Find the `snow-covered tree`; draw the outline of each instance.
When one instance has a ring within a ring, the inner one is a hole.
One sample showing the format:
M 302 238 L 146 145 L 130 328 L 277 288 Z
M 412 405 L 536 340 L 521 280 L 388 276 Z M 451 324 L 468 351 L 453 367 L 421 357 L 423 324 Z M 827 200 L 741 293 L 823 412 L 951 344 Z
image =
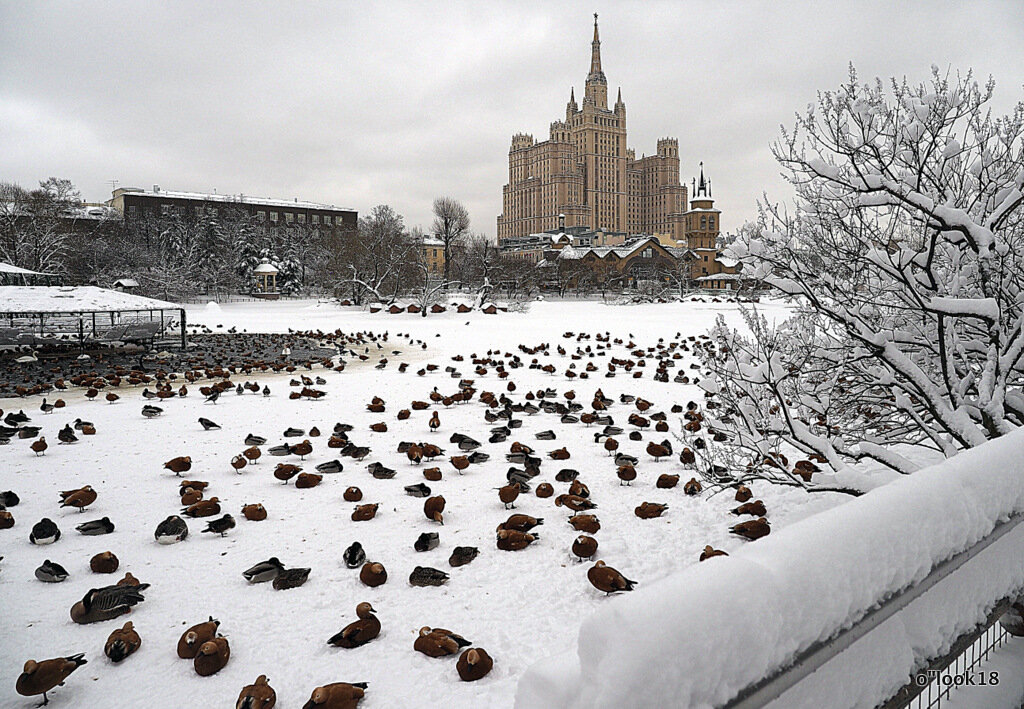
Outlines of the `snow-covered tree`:
M 443 281 L 450 281 L 452 271 L 456 261 L 456 254 L 462 241 L 469 233 L 470 220 L 468 211 L 462 203 L 452 197 L 440 197 L 434 200 L 433 207 L 434 220 L 433 225 L 433 233 L 444 245 L 444 258 Z
M 749 275 L 792 297 L 802 310 L 792 321 L 776 326 L 761 321 L 746 338 L 720 324 L 716 330 L 717 350 L 705 363 L 715 374 L 706 383 L 725 404 L 720 411 L 740 425 L 748 439 L 766 431 L 779 436 L 784 444 L 824 462 L 856 486 L 852 462 L 870 460 L 904 474 L 919 468 L 922 450 L 947 456 L 1005 434 L 1024 424 L 1024 290 L 1024 196 L 1024 103 L 1018 103 L 1010 114 L 995 118 L 988 108 L 994 82 L 979 85 L 970 74 L 953 78 L 933 67 L 931 80 L 915 85 L 902 81 L 860 83 L 852 68 L 847 83 L 824 94 L 774 146 L 774 152 L 796 192 L 793 210 L 764 205 L 759 229 L 744 229 L 730 249 Z

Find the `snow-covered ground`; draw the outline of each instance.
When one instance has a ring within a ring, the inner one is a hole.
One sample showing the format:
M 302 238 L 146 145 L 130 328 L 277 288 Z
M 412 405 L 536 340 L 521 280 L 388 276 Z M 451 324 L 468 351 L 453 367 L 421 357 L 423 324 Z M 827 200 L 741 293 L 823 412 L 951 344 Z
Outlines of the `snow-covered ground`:
M 268 675 L 282 707 L 300 706 L 316 685 L 338 681 L 369 681 L 364 706 L 511 706 L 519 677 L 533 662 L 573 649 L 582 620 L 613 601 L 593 588 L 569 549 L 577 534 L 566 522 L 570 512 L 530 493 L 520 496 L 516 511 L 544 518 L 539 541 L 522 552 L 497 551 L 494 528 L 508 516 L 494 489 L 505 481 L 505 454 L 514 439 L 532 446 L 546 458 L 536 483 L 551 481 L 560 495 L 568 485 L 553 481 L 560 467 L 576 468 L 598 506 L 600 558 L 644 586 L 694 563 L 706 543 L 730 551 L 747 543 L 730 535 L 732 495 L 692 497 L 653 486 L 659 473 L 689 474 L 674 456 L 656 464 L 643 449 L 668 435 L 645 432 L 642 443 L 620 436 L 621 449 L 640 458 L 637 482 L 620 487 L 613 464 L 584 425 L 565 425 L 546 413 L 527 417 L 506 443 L 482 445 L 492 459 L 458 476 L 446 457 L 458 452 L 448 436 L 459 431 L 486 443 L 489 428 L 481 402 L 439 409 L 442 429 L 430 433 L 427 410 L 397 422 L 396 412 L 437 389 L 454 393 L 458 382 L 444 368 L 452 364 L 481 391 L 506 392 L 506 381 L 473 373 L 471 354 L 519 352 L 518 346 L 549 343 L 554 376 L 526 367 L 512 370 L 516 401 L 538 388 L 573 389 L 586 406 L 598 387 L 617 402 L 621 393 L 641 394 L 660 412 L 701 396 L 693 385 L 654 382 L 650 365 L 642 378 L 602 376 L 610 356 L 630 356 L 620 345 L 608 356 L 576 360 L 577 372 L 592 360 L 600 369 L 585 382 L 562 375 L 572 362 L 554 351 L 597 344 L 561 338 L 564 331 L 611 334 L 644 347 L 706 330 L 720 313 L 739 326 L 738 310 L 725 302 L 612 307 L 597 303 L 535 303 L 527 314 L 386 315 L 309 301 L 198 306 L 188 312 L 189 322 L 267 332 L 301 329 L 390 332 L 390 344 L 401 345 L 400 332 L 428 343 L 428 350 L 405 346 L 382 371 L 374 368 L 378 354 L 339 373 L 318 368 L 328 394 L 322 401 L 289 400 L 288 376 L 247 377 L 271 386 L 272 397 L 226 393 L 216 405 L 204 404 L 194 385 L 188 398 L 167 400 L 162 418 L 143 419 L 141 391 L 123 388 L 114 405 L 69 393 L 66 408 L 47 416 L 38 411 L 39 400 L 0 400 L 3 410 L 24 408 L 51 444 L 45 456 L 35 457 L 22 439 L 0 448 L 0 490 L 16 490 L 22 503 L 10 509 L 18 524 L 0 534 L 0 633 L 0 706 L 30 706 L 34 701 L 14 694 L 15 681 L 25 661 L 84 652 L 89 661 L 49 697 L 53 707 L 144 706 L 226 706 L 260 674 Z M 326 438 L 338 420 L 355 426 L 350 439 L 374 450 L 362 464 L 344 457 L 345 470 L 312 489 L 299 490 L 272 477 L 277 458 L 266 456 L 237 476 L 229 464 L 250 431 L 278 444 L 286 427 L 321 428 L 304 470 L 336 457 Z M 200 533 L 206 520 L 189 521 L 191 534 L 183 544 L 160 546 L 152 538 L 157 523 L 180 510 L 177 479 L 162 463 L 181 454 L 192 456 L 189 478 L 204 480 L 239 524 L 226 538 Z M 460 683 L 453 659 L 431 659 L 412 650 L 418 628 L 425 625 L 449 628 L 487 650 L 496 662 L 492 674 L 477 683 Z M 71 623 L 68 610 L 89 589 L 116 582 L 127 570 L 152 587 L 130 617 L 83 626 Z M 443 481 L 427 484 L 447 500 L 444 527 L 427 521 L 421 500 L 404 494 L 403 486 L 423 482 L 422 469 L 395 451 L 400 440 L 434 441 L 446 449 Z M 184 628 L 213 615 L 231 644 L 231 660 L 221 673 L 202 679 L 174 650 Z M 765 501 L 774 530 L 848 499 L 754 485 L 754 496 Z M 271 556 L 313 570 L 305 587 L 285 591 L 245 583 L 240 571 Z M 379 638 L 359 650 L 329 648 L 325 640 L 355 618 L 355 605 L 371 601 L 384 628 Z M 342 551 L 355 539 L 389 571 L 386 585 L 367 589 L 341 561 Z M 114 666 L 101 653 L 106 636 L 130 618 L 144 640 L 139 653 Z M 98 500 L 83 514 L 59 508 L 57 492 L 87 484 L 98 490 Z M 365 502 L 381 503 L 375 520 L 354 523 L 342 493 L 349 484 L 361 487 Z M 98 433 L 72 446 L 57 446 L 57 430 L 78 417 L 94 422 Z M 43 516 L 55 520 L 64 536 L 53 546 L 30 546 L 29 529 Z M 450 572 L 450 582 L 439 588 L 411 587 L 407 578 L 417 564 Z M 71 577 L 61 585 L 42 584 L 32 574 L 45 558 L 64 564 Z M 122 563 L 116 575 L 100 576 L 89 571 L 89 557 L 109 549 Z M 107 515 L 118 528 L 109 536 L 81 537 L 74 526 Z M 456 546 L 478 546 L 481 555 L 468 566 L 450 569 L 447 558 Z M 641 520 L 632 512 L 643 500 L 670 504 L 661 519 Z M 440 548 L 417 554 L 412 544 L 422 531 L 440 532 Z M 270 518 L 250 523 L 240 516 L 243 503 L 263 502 Z M 393 480 L 375 480 L 365 469 L 372 460 L 399 470 Z M 546 452 L 566 445 L 573 456 L 565 464 L 547 459 Z M 370 414 L 365 406 L 375 394 L 388 402 L 385 414 Z M 633 407 L 618 402 L 609 411 L 622 426 Z M 206 433 L 196 421 L 204 415 L 224 428 Z M 558 440 L 537 441 L 534 433 L 553 428 Z M 372 433 L 369 424 L 386 420 L 388 432 Z M 415 375 L 428 362 L 439 365 L 437 372 Z M 784 306 L 765 305 L 768 315 L 782 315 Z M 685 356 L 669 376 L 693 363 Z

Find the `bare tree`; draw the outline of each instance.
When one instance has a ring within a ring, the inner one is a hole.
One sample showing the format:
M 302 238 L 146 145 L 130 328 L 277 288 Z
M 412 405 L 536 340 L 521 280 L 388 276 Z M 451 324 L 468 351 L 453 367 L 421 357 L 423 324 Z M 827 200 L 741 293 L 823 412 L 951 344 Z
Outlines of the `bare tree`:
M 433 207 L 434 220 L 433 225 L 433 230 L 436 237 L 441 240 L 444 246 L 444 258 L 443 279 L 447 282 L 450 278 L 450 273 L 453 262 L 453 254 L 458 244 L 469 232 L 470 220 L 468 212 L 461 202 L 450 197 L 440 197 L 434 200 Z
M 408 282 L 410 270 L 419 259 L 419 245 L 409 238 L 404 226 L 404 219 L 388 205 L 377 205 L 368 216 L 360 219 L 358 234 L 335 258 L 341 275 L 337 281 L 335 290 L 347 288 L 356 304 L 362 303 L 366 294 L 383 303 L 393 302 Z
M 860 84 L 852 68 L 847 82 L 837 90 L 820 94 L 818 101 L 773 148 L 796 192 L 796 210 L 790 215 L 779 207 L 765 206 L 760 230 L 741 234 L 730 250 L 744 265 L 744 272 L 797 299 L 802 309 L 791 322 L 776 326 L 760 323 L 748 339 L 721 325 L 715 333 L 725 360 L 709 361 L 715 371 L 710 385 L 731 397 L 727 410 L 750 433 L 775 430 L 789 447 L 825 462 L 844 479 L 859 480 L 850 463 L 870 459 L 902 474 L 920 467 L 919 449 L 947 456 L 1005 434 L 1024 424 L 1024 194 L 1024 103 L 1018 103 L 1011 114 L 995 119 L 987 107 L 994 85 L 979 86 L 970 74 L 952 80 L 933 67 L 931 81 L 914 86 L 904 82 Z

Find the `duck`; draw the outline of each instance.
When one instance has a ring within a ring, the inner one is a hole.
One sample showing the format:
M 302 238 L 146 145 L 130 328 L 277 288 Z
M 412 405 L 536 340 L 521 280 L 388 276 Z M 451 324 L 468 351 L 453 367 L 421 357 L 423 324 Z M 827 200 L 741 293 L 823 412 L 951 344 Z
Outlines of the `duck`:
M 208 620 L 194 625 L 189 628 L 180 636 L 177 646 L 177 656 L 182 659 L 194 659 L 198 654 L 202 645 L 216 637 L 220 621 L 210 616 Z
M 267 560 L 256 564 L 242 572 L 243 577 L 251 584 L 261 583 L 271 581 L 284 570 L 284 566 L 277 557 L 271 557 Z
M 432 412 L 432 416 L 428 422 L 428 425 L 431 431 L 437 431 L 441 425 L 438 412 L 436 410 Z
M 72 444 L 77 443 L 79 439 L 68 424 L 58 432 L 58 439 L 61 444 Z M 83 434 L 86 436 L 85 431 L 89 429 L 83 429 Z
M 416 566 L 409 576 L 409 585 L 420 587 L 433 586 L 440 586 L 446 583 L 450 578 L 448 574 L 438 569 L 427 567 Z
M 141 645 L 141 638 L 135 629 L 132 622 L 128 621 L 122 627 L 111 632 L 104 646 L 104 654 L 114 663 L 120 662 L 135 652 Z
M 174 472 L 176 476 L 180 477 L 181 474 L 190 470 L 191 469 L 192 461 L 190 456 L 179 456 L 166 462 L 163 467 Z
M 166 545 L 182 541 L 188 537 L 188 528 L 186 523 L 179 515 L 171 515 L 158 525 L 154 533 L 154 537 L 158 543 Z
M 499 501 L 503 503 L 506 510 L 515 508 L 514 502 L 518 497 L 520 493 L 520 486 L 514 482 L 498 489 L 499 495 Z
M 637 517 L 643 519 L 650 519 L 660 517 L 668 508 L 667 504 L 645 502 L 635 508 L 634 512 Z
M 47 693 L 63 683 L 78 667 L 87 663 L 84 657 L 84 652 L 69 656 L 50 659 L 39 662 L 28 660 L 23 667 L 23 672 L 18 678 L 16 684 L 16 692 L 23 696 L 43 695 L 43 701 L 41 706 L 48 703 Z
M 463 470 L 469 467 L 470 461 L 467 456 L 450 456 L 450 461 L 453 466 L 459 473 L 461 475 Z
M 398 471 L 387 467 L 378 461 L 367 466 L 368 470 L 375 479 L 390 479 L 394 478 Z
M 373 503 L 371 504 L 365 504 L 356 506 L 352 513 L 351 517 L 352 521 L 365 521 L 372 520 L 378 511 L 379 503 Z
M 230 529 L 234 528 L 236 524 L 234 518 L 229 514 L 225 514 L 220 518 L 210 521 L 201 533 L 214 533 L 224 537 Z
M 209 676 L 215 674 L 225 667 L 230 657 L 230 648 L 227 638 L 218 636 L 213 639 L 202 644 L 194 660 L 194 671 L 200 676 Z
M 465 565 L 470 563 L 476 558 L 479 553 L 478 547 L 464 546 L 456 546 L 453 550 L 449 558 L 449 563 L 453 568 Z
M 499 525 L 498 530 L 503 529 L 508 529 L 523 532 L 527 532 L 544 523 L 543 518 L 536 518 L 525 514 L 517 513 L 510 516 L 506 521 Z
M 90 568 L 95 573 L 112 573 L 116 572 L 119 566 L 119 560 L 112 552 L 107 551 L 94 555 L 90 560 Z
M 278 463 L 273 474 L 276 479 L 283 481 L 286 486 L 290 480 L 302 471 L 301 467 L 293 464 L 283 463 Z
M 524 549 L 538 539 L 539 535 L 533 533 L 507 529 L 499 529 L 496 536 L 497 548 L 504 551 L 516 551 Z
M 342 472 L 344 468 L 342 462 L 336 459 L 335 460 L 327 461 L 316 466 L 317 471 L 322 474 L 336 474 Z
M 276 703 L 276 692 L 270 685 L 266 675 L 260 675 L 253 684 L 247 686 L 242 689 L 237 700 L 235 709 L 273 709 Z
M 132 607 L 145 600 L 141 592 L 148 588 L 150 584 L 141 584 L 137 586 L 127 586 L 115 585 L 89 590 L 82 599 L 73 605 L 70 612 L 72 620 L 78 624 L 88 624 L 112 619 L 131 611 Z
M 420 552 L 425 552 L 435 549 L 439 544 L 439 535 L 435 532 L 424 532 L 419 536 L 414 544 L 415 551 Z
M 78 509 L 80 513 L 97 499 L 97 494 L 91 486 L 87 485 L 79 489 L 63 491 L 59 493 L 62 499 L 61 507 L 74 507 Z
M 598 549 L 598 543 L 596 539 L 587 535 L 579 535 L 573 543 L 571 549 L 573 554 L 581 561 L 584 559 L 591 559 Z
M 306 439 L 301 442 L 292 446 L 292 454 L 300 456 L 300 459 L 304 459 L 304 457 L 311 454 L 313 449 L 312 445 L 308 439 Z
M 671 444 L 667 439 L 660 444 L 652 442 L 648 443 L 646 450 L 647 454 L 654 458 L 655 462 L 659 462 L 663 458 L 667 457 L 672 454 Z
M 0 508 L 0 530 L 9 529 L 14 526 L 15 520 L 11 512 L 5 509 Z
M 744 503 L 750 500 L 752 496 L 752 492 L 746 485 L 741 485 L 737 487 L 735 495 L 735 500 L 740 503 Z
M 365 563 L 366 557 L 365 551 L 359 541 L 354 541 L 343 553 L 343 561 L 348 568 L 353 569 L 360 567 Z
M 443 495 L 427 498 L 424 504 L 423 510 L 426 517 L 443 525 L 443 511 L 445 507 L 446 501 Z
M 586 498 L 569 494 L 562 494 L 555 498 L 555 502 L 556 506 L 565 506 L 573 510 L 573 517 L 579 512 L 596 508 L 597 504 Z
M 313 473 L 301 472 L 295 479 L 295 489 L 308 489 L 318 486 L 322 481 L 322 476 L 318 474 Z
M 419 497 L 421 498 L 430 496 L 431 490 L 424 482 L 412 485 L 406 486 L 404 489 L 407 494 L 414 497 Z
M 67 579 L 69 575 L 65 568 L 59 564 L 48 559 L 34 571 L 36 578 L 47 583 L 60 583 Z
M 456 654 L 463 648 L 472 644 L 462 636 L 445 629 L 425 626 L 420 629 L 418 636 L 414 642 L 414 650 L 435 658 Z
M 182 513 L 194 518 L 212 516 L 220 513 L 221 509 L 219 503 L 219 498 L 215 496 L 205 500 L 202 500 L 184 509 Z
M 86 522 L 76 526 L 76 531 L 86 536 L 94 536 L 112 533 L 116 526 L 110 520 L 108 516 L 103 518 Z
M 704 549 L 701 553 L 699 557 L 699 561 L 704 561 L 710 558 L 718 556 L 729 556 L 726 552 L 719 550 L 714 549 L 711 545 L 706 545 Z
M 147 418 L 155 418 L 160 416 L 163 412 L 163 408 L 153 405 L 144 405 L 142 409 L 142 415 Z
M 247 466 L 248 462 L 246 458 L 242 455 L 236 455 L 231 459 L 230 463 L 232 467 L 237 473 L 241 474 L 242 470 Z M 186 504 L 183 499 L 183 504 Z
M 305 584 L 312 569 L 308 568 L 292 568 L 282 570 L 273 580 L 272 585 L 275 590 L 285 590 L 299 587 Z
M 551 459 L 558 460 L 568 460 L 571 456 L 567 448 L 563 447 L 549 452 L 548 455 Z
M 142 585 L 140 581 L 129 572 L 126 572 L 125 576 L 120 580 L 118 581 L 116 585 L 121 586 L 125 586 L 138 587 Z
M 30 446 L 31 450 L 38 456 L 42 455 L 48 447 L 48 445 L 46 442 L 45 437 L 40 436 L 37 440 L 33 441 L 33 442 Z
M 343 492 L 343 499 L 348 502 L 359 502 L 362 498 L 362 493 L 359 487 L 351 486 Z
M 767 513 L 764 503 L 760 500 L 754 500 L 742 504 L 731 510 L 731 513 L 735 515 L 752 515 L 756 517 L 765 517 Z
M 770 524 L 763 516 L 757 519 L 745 521 L 737 524 L 730 528 L 731 533 L 749 540 L 753 541 L 770 534 Z
M 696 478 L 692 478 L 684 484 L 684 494 L 691 496 L 698 496 L 702 491 L 702 485 Z
M 387 573 L 385 568 L 380 562 L 368 562 L 363 565 L 360 574 L 360 579 L 363 584 L 370 587 L 377 587 L 384 584 L 387 580 Z
M 244 440 L 244 444 L 247 446 L 261 446 L 266 444 L 267 440 L 266 438 L 249 433 Z
M 462 653 L 457 662 L 456 668 L 461 680 L 469 682 L 481 679 L 487 675 L 493 667 L 493 660 L 483 648 L 469 648 Z
M 618 467 L 617 472 L 617 476 L 620 481 L 620 485 L 626 484 L 628 487 L 632 481 L 636 480 L 637 474 L 635 467 L 627 464 Z
M 250 521 L 262 521 L 267 519 L 267 512 L 264 506 L 260 503 L 251 503 L 243 505 L 242 509 L 242 513 L 245 518 Z
M 539 498 L 548 498 L 554 495 L 554 488 L 550 483 L 544 482 L 537 486 L 535 491 L 535 495 Z
M 56 524 L 50 518 L 43 518 L 32 527 L 29 539 L 32 544 L 39 545 L 45 545 L 54 543 L 60 539 L 61 533 Z
M 321 686 L 314 689 L 309 700 L 304 704 L 302 709 L 355 709 L 363 697 L 368 686 L 366 682 L 349 683 L 343 682 L 339 682 Z
M 604 592 L 608 595 L 615 592 L 624 591 L 632 591 L 637 582 L 629 580 L 614 568 L 606 566 L 605 562 L 599 560 L 588 572 L 588 579 L 593 586 L 599 590 Z
M 356 607 L 357 620 L 348 625 L 329 639 L 328 644 L 332 646 L 351 649 L 364 645 L 378 637 L 381 629 L 381 623 L 375 615 L 375 611 L 369 602 L 361 602 Z
M 596 534 L 600 529 L 600 523 L 598 519 L 595 515 L 587 514 L 573 515 L 567 522 L 577 531 L 589 534 Z

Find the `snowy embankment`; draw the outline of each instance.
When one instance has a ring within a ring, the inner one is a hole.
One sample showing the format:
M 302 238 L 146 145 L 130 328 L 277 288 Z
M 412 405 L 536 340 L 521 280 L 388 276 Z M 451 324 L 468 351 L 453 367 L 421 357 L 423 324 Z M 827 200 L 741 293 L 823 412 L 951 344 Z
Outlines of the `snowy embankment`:
M 886 597 L 921 581 L 934 566 L 986 537 L 998 522 L 1024 509 L 1024 432 L 1017 432 L 792 524 L 753 545 L 679 571 L 609 603 L 583 622 L 574 651 L 541 661 L 528 670 L 517 687 L 517 708 L 651 706 L 707 707 L 721 705 L 749 685 L 785 666 L 799 652 L 849 626 Z M 1019 562 L 1024 536 L 1022 524 L 773 703 L 775 707 L 873 707 L 896 691 L 926 659 L 943 654 L 955 638 L 981 622 L 996 601 L 1024 587 L 1024 567 Z M 979 702 L 986 688 L 975 688 Z

